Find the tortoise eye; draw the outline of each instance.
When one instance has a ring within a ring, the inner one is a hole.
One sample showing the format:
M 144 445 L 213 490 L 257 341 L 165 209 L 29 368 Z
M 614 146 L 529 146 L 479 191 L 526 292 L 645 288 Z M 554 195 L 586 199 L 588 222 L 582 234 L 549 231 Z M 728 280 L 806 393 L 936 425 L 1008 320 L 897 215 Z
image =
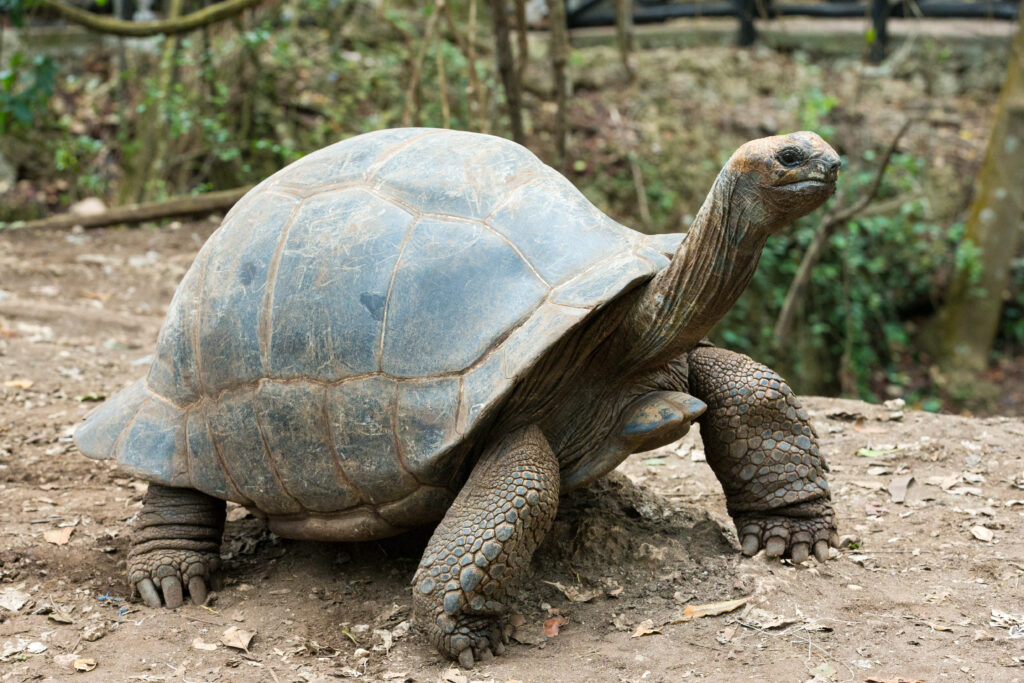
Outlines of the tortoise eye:
M 776 157 L 780 163 L 786 166 L 795 166 L 804 160 L 804 154 L 798 148 L 792 147 L 787 147 L 780 151 Z

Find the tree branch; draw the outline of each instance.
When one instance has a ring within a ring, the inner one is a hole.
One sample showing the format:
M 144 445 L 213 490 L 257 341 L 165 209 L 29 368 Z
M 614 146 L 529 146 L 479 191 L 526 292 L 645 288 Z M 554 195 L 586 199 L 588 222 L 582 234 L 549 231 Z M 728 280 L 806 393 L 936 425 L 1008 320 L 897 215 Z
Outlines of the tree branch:
M 226 0 L 174 19 L 140 22 L 127 21 L 95 14 L 76 7 L 63 0 L 39 0 L 40 4 L 50 7 L 69 21 L 91 30 L 108 34 L 132 37 L 144 37 L 162 34 L 169 35 L 184 33 L 236 16 L 246 9 L 260 4 L 263 0 Z
M 812 270 L 817 263 L 828 240 L 836 229 L 863 212 L 878 194 L 885 173 L 901 139 L 912 124 L 919 119 L 911 118 L 904 122 L 884 153 L 876 174 L 867 192 L 853 205 L 826 216 L 804 255 L 797 272 L 789 288 L 782 308 L 776 322 L 773 333 L 773 341 L 776 348 L 780 348 L 788 342 L 798 305 L 803 299 L 811 277 Z
M 86 228 L 96 228 L 119 224 L 133 224 L 157 219 L 197 215 L 227 210 L 250 190 L 252 185 L 238 188 L 196 195 L 177 196 L 162 202 L 155 202 L 118 206 L 99 214 L 86 216 L 71 214 L 61 214 L 42 219 L 24 222 L 0 223 L 0 232 L 19 229 L 68 229 L 78 224 Z

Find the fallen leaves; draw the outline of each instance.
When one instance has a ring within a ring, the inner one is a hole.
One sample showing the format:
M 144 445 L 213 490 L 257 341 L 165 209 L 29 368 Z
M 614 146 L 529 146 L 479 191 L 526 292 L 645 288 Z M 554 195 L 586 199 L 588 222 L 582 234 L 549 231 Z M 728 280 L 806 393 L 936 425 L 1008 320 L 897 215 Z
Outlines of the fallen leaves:
M 635 638 L 662 633 L 661 629 L 654 626 L 652 619 L 645 619 L 637 625 L 630 637 Z
M 94 670 L 97 666 L 96 660 L 91 658 L 78 658 L 73 661 L 73 668 L 78 671 L 87 672 Z
M 48 542 L 60 546 L 64 545 L 68 543 L 73 532 L 74 528 L 70 526 L 47 530 L 43 534 L 43 538 Z
M 559 634 L 561 627 L 568 625 L 569 621 L 563 616 L 559 615 L 545 620 L 544 625 L 544 635 L 548 638 L 554 638 Z
M 22 590 L 24 583 L 17 586 L 6 586 L 0 590 L 0 606 L 12 612 L 17 612 L 27 603 L 31 596 Z
M 903 475 L 892 479 L 887 488 L 894 503 L 901 504 L 905 502 L 908 490 L 910 486 L 914 481 L 913 475 Z
M 583 590 L 574 586 L 566 586 L 558 582 L 544 581 L 546 583 L 556 588 L 565 595 L 566 598 L 573 602 L 585 603 L 601 595 L 602 591 L 598 589 Z
M 720 602 L 697 605 L 685 605 L 683 612 L 683 619 L 673 623 L 678 623 L 708 616 L 714 616 L 733 611 L 746 604 L 750 600 L 749 596 L 741 598 Z
M 250 643 L 256 634 L 254 631 L 247 631 L 234 626 L 231 626 L 222 633 L 221 642 L 226 646 L 244 651 L 248 653 Z
M 214 643 L 207 643 L 203 641 L 199 636 L 193 639 L 191 645 L 193 649 L 208 651 L 215 651 L 218 646 Z

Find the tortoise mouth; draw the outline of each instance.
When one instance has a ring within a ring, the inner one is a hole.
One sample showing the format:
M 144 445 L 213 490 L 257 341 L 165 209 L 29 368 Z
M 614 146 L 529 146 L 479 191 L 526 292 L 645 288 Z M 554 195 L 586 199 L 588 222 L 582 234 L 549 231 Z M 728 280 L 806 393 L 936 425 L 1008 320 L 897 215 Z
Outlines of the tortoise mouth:
M 784 183 L 778 186 L 787 190 L 800 192 L 807 191 L 823 191 L 834 192 L 836 183 L 834 179 L 822 175 L 808 178 L 798 179 Z

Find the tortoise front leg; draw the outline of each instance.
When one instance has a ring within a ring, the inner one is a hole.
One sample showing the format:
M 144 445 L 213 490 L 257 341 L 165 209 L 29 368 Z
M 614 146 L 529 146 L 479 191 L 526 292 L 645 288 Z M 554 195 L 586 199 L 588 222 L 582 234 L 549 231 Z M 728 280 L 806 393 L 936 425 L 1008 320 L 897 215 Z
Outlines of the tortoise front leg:
M 133 590 L 138 592 L 148 606 L 176 608 L 183 603 L 183 592 L 186 588 L 194 604 L 203 604 L 212 575 L 221 566 L 219 553 L 225 518 L 225 502 L 192 489 L 174 488 L 151 483 L 134 524 L 128 558 L 128 578 Z
M 830 491 L 824 474 L 829 467 L 819 452 L 816 435 L 797 397 L 783 379 L 772 370 L 742 354 L 709 346 L 701 346 L 689 353 L 689 388 L 691 393 L 708 403 L 708 408 L 699 421 L 708 463 L 724 487 L 729 512 L 734 519 L 744 554 L 753 555 L 764 547 L 768 556 L 789 556 L 795 563 L 803 562 L 812 551 L 820 562 L 827 558 L 829 544 L 837 545 L 837 540 Z
M 532 426 L 512 432 L 486 450 L 472 471 L 471 475 L 431 538 L 413 580 L 413 602 L 416 616 L 439 651 L 468 668 L 474 665 L 474 659 L 490 649 L 500 654 L 507 639 L 502 627 L 508 591 L 522 575 L 538 545 L 550 528 L 555 517 L 559 487 L 559 465 L 540 428 Z

